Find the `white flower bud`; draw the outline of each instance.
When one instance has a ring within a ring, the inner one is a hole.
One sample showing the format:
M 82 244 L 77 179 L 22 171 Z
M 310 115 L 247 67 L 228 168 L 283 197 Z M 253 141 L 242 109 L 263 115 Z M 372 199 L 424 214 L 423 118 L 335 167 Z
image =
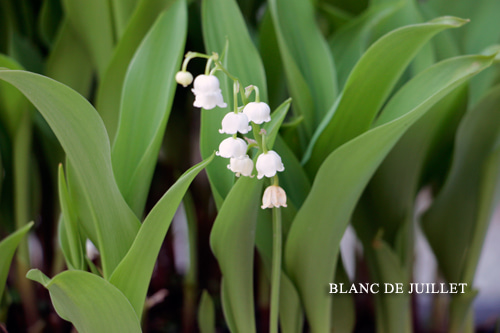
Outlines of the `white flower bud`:
M 237 138 L 229 137 L 221 142 L 219 146 L 219 151 L 216 152 L 216 155 L 226 158 L 236 158 L 245 156 L 247 151 L 247 145 L 245 141 L 241 138 Z
M 176 73 L 175 78 L 176 82 L 184 87 L 186 87 L 192 83 L 193 81 L 193 77 L 191 73 L 186 71 L 180 71 Z
M 256 124 L 261 124 L 264 122 L 268 122 L 271 120 L 270 113 L 270 108 L 266 103 L 262 102 L 250 102 L 244 107 L 243 112 L 247 115 L 248 119 Z
M 245 155 L 245 156 L 237 158 L 231 158 L 228 167 L 232 172 L 234 172 L 237 177 L 240 177 L 240 175 L 254 177 L 250 174 L 252 174 L 253 168 L 254 165 L 252 160 L 250 159 L 248 155 Z
M 238 132 L 244 134 L 248 133 L 251 129 L 249 125 L 248 117 L 243 113 L 228 112 L 230 113 L 226 114 L 222 121 L 222 129 L 218 132 L 229 134 L 235 134 Z
M 197 107 L 207 109 L 207 110 L 212 109 L 216 106 L 223 108 L 225 108 L 227 105 L 223 100 L 218 78 L 212 75 L 200 75 L 195 78 L 194 83 L 194 87 L 192 90 L 195 95 L 194 107 Z
M 281 157 L 274 151 L 271 150 L 266 153 L 261 154 L 258 158 L 256 163 L 256 167 L 258 174 L 256 178 L 261 179 L 265 176 L 269 178 L 273 177 L 277 171 L 284 171 L 284 166 L 282 162 Z
M 267 208 L 280 207 L 287 207 L 286 203 L 287 199 L 285 191 L 280 187 L 276 185 L 271 185 L 265 189 L 262 200 L 262 204 L 261 208 L 263 209 Z

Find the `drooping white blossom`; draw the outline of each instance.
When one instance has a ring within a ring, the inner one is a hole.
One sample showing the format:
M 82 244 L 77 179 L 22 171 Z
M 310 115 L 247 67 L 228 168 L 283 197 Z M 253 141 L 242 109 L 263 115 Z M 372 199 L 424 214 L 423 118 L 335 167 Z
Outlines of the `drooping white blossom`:
M 277 207 L 275 208 L 282 207 L 287 207 L 286 203 L 287 199 L 285 191 L 280 187 L 276 185 L 271 185 L 265 189 L 262 200 L 262 204 L 261 208 L 263 209 Z
M 271 150 L 266 153 L 263 153 L 257 158 L 256 167 L 258 174 L 256 178 L 261 179 L 265 176 L 269 178 L 273 177 L 277 172 L 284 171 L 284 166 L 282 162 L 281 157 L 274 151 Z
M 237 138 L 229 137 L 222 141 L 219 146 L 219 151 L 216 152 L 216 155 L 226 158 L 237 158 L 245 156 L 247 151 L 247 144 L 242 138 Z
M 252 177 L 252 173 L 254 165 L 252 160 L 250 159 L 248 155 L 245 155 L 245 156 L 237 158 L 231 158 L 228 167 L 232 172 L 234 172 L 237 177 L 244 176 L 248 176 Z
M 267 103 L 261 102 L 250 102 L 244 107 L 243 112 L 247 115 L 248 119 L 256 124 L 261 124 L 265 122 L 269 122 L 271 119 L 270 112 L 270 108 Z
M 243 113 L 228 112 L 230 113 L 226 114 L 222 121 L 222 129 L 218 132 L 229 134 L 235 134 L 238 132 L 245 134 L 251 130 L 251 126 L 249 126 L 249 121 L 247 116 Z
M 191 73 L 186 71 L 180 71 L 176 73 L 175 78 L 176 82 L 184 87 L 186 87 L 192 83 L 193 81 L 193 77 Z
M 216 106 L 223 108 L 225 108 L 227 105 L 223 100 L 218 78 L 213 75 L 198 75 L 194 81 L 194 87 L 192 90 L 195 95 L 194 107 L 197 107 L 207 109 L 207 110 L 212 109 Z

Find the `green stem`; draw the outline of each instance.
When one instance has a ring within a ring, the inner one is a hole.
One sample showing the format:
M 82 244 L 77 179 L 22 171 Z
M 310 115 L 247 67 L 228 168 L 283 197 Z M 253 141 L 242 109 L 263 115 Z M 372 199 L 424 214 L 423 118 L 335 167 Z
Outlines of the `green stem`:
M 273 210 L 273 241 L 272 264 L 271 280 L 270 319 L 270 324 L 269 333 L 278 333 L 279 298 L 280 290 L 281 265 L 282 249 L 282 237 L 281 214 L 281 209 L 275 207 Z
M 30 161 L 32 130 L 32 125 L 30 113 L 24 110 L 21 122 L 16 132 L 14 140 L 14 182 L 15 216 L 16 230 L 23 227 L 33 218 L 30 218 L 31 207 L 30 202 Z M 16 257 L 17 269 L 17 288 L 20 294 L 25 313 L 27 323 L 28 327 L 32 325 L 38 320 L 35 295 L 33 285 L 25 277 L 31 266 L 27 236 L 19 245 Z

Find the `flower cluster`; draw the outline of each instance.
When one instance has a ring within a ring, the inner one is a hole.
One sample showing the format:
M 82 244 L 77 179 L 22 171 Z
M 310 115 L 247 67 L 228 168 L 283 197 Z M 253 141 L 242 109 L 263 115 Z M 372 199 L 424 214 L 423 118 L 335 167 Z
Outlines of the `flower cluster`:
M 256 86 L 250 86 L 241 91 L 238 79 L 234 78 L 222 65 L 218 59 L 217 53 L 210 56 L 192 52 L 187 52 L 181 71 L 175 75 L 176 82 L 186 87 L 193 82 L 193 91 L 195 97 L 194 106 L 208 110 L 218 107 L 223 108 L 227 107 L 222 95 L 218 78 L 213 74 L 217 70 L 221 70 L 233 80 L 234 109 L 226 114 L 222 121 L 220 133 L 232 135 L 222 141 L 215 155 L 229 159 L 228 169 L 235 173 L 237 177 L 244 176 L 253 177 L 254 163 L 249 154 L 250 148 L 257 146 L 262 153 L 257 157 L 255 165 L 258 180 L 264 177 L 272 178 L 273 184 L 264 191 L 262 208 L 286 207 L 286 193 L 278 184 L 277 173 L 285 170 L 280 156 L 275 151 L 266 149 L 266 131 L 260 128 L 261 124 L 271 121 L 271 111 L 269 105 L 260 101 L 259 91 Z M 193 76 L 186 70 L 188 61 L 195 57 L 208 58 L 205 74 L 199 75 L 193 80 Z M 246 141 L 240 137 L 252 131 L 256 140 L 249 139 L 245 137 Z M 255 101 L 247 101 L 254 90 L 255 94 Z M 243 106 L 238 106 L 238 93 L 240 93 Z M 216 66 L 211 69 L 212 62 Z

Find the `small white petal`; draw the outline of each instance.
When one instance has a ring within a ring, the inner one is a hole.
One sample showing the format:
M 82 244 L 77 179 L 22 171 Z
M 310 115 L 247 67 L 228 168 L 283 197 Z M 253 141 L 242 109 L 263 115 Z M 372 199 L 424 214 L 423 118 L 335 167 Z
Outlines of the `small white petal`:
M 243 157 L 237 158 L 231 158 L 230 160 L 230 164 L 228 165 L 228 169 L 235 173 L 238 178 L 240 175 L 253 177 L 252 176 L 253 166 L 254 166 L 253 161 L 249 158 L 248 154 Z
M 271 120 L 270 113 L 270 107 L 266 103 L 262 102 L 250 102 L 244 107 L 243 112 L 247 115 L 248 119 L 256 124 L 261 124 L 265 122 L 269 122 Z
M 262 202 L 263 203 L 261 207 L 263 209 L 267 208 L 280 207 L 287 207 L 286 200 L 287 202 L 286 192 L 280 187 L 276 185 L 272 185 L 267 187 L 263 195 Z
M 207 109 L 207 110 L 212 109 L 216 106 L 223 108 L 228 106 L 224 103 L 223 98 L 219 84 L 219 81 L 217 77 L 212 75 L 198 75 L 194 81 L 194 87 L 192 91 L 195 95 L 194 107 L 197 107 Z
M 193 82 L 193 77 L 191 73 L 186 71 L 179 71 L 178 73 L 177 71 L 175 78 L 177 83 L 183 86 L 184 87 L 186 87 Z
M 273 177 L 277 172 L 284 171 L 284 166 L 279 155 L 274 151 L 271 150 L 266 153 L 261 154 L 258 158 L 256 164 L 256 168 L 258 173 L 257 178 L 260 179 L 265 176 L 269 178 Z
M 216 155 L 226 158 L 236 158 L 245 156 L 247 149 L 247 145 L 245 141 L 241 138 L 237 138 L 229 137 L 221 142 L 219 146 L 219 151 L 216 152 Z
M 230 112 L 226 114 L 222 121 L 222 129 L 218 132 L 229 134 L 235 134 L 238 132 L 245 134 L 251 130 L 251 126 L 249 126 L 249 122 L 247 116 L 243 113 L 238 113 Z

